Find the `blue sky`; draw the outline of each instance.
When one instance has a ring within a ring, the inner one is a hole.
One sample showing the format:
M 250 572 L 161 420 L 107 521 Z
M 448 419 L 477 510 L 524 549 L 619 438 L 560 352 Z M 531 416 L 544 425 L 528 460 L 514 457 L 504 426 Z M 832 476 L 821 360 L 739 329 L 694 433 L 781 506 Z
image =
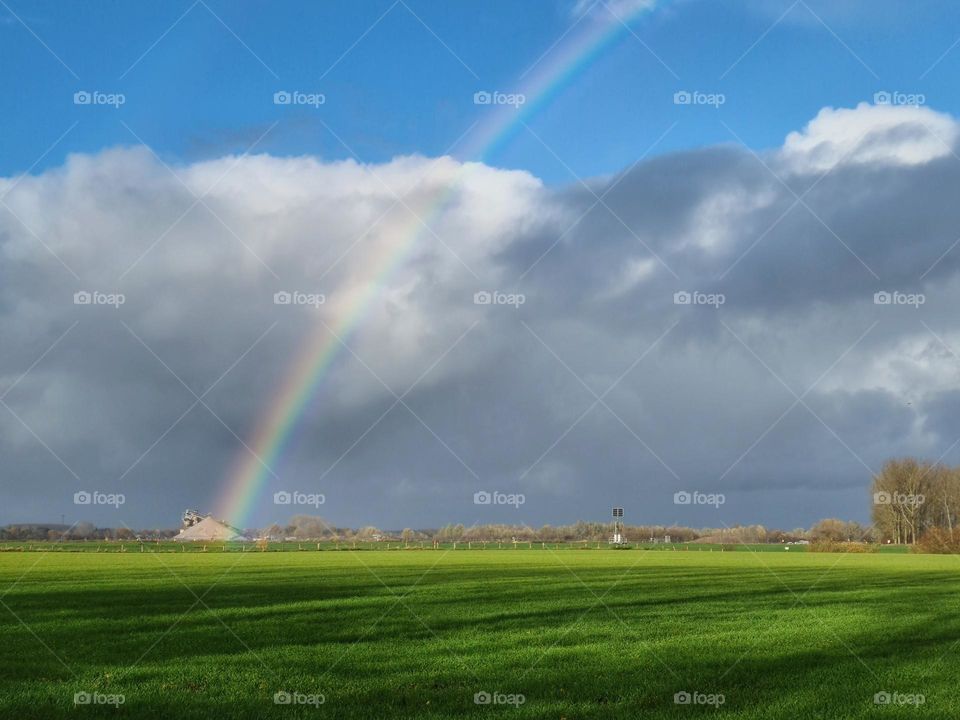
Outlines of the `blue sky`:
M 477 90 L 515 91 L 534 62 L 546 63 L 595 18 L 578 19 L 573 0 L 448 2 L 373 0 L 351 3 L 180 1 L 166 3 L 5 1 L 0 10 L 4 132 L 0 138 L 0 172 L 7 175 L 59 165 L 67 154 L 144 141 L 170 162 L 184 162 L 245 150 L 271 126 L 256 150 L 283 155 L 314 154 L 330 160 L 351 156 L 378 163 L 399 154 L 435 155 L 463 149 L 455 142 L 491 109 L 472 104 Z M 616 171 L 642 155 L 668 128 L 655 153 L 734 140 L 735 135 L 754 148 L 774 147 L 826 106 L 853 106 L 883 89 L 925 94 L 929 106 L 953 113 L 960 112 L 954 78 L 960 66 L 960 52 L 947 52 L 960 36 L 960 22 L 945 1 L 906 6 L 886 0 L 835 2 L 665 0 L 635 17 L 593 61 L 578 69 L 537 113 L 487 160 L 498 166 L 526 169 L 554 184 Z M 327 102 L 320 108 L 275 106 L 272 93 L 283 89 L 324 94 Z M 672 94 L 681 89 L 724 94 L 723 107 L 676 107 Z M 120 109 L 73 105 L 77 90 L 123 93 L 126 101 Z M 39 162 L 37 158 L 68 132 Z

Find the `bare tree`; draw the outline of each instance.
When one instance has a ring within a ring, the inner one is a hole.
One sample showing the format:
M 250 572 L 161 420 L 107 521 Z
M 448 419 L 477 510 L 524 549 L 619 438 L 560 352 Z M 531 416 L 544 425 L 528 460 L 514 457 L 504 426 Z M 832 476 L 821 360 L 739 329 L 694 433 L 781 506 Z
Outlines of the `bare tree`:
M 957 472 L 944 466 L 908 457 L 888 460 L 874 480 L 872 486 L 873 500 L 872 519 L 882 538 L 899 543 L 915 543 L 922 534 L 933 527 L 954 527 L 958 506 Z

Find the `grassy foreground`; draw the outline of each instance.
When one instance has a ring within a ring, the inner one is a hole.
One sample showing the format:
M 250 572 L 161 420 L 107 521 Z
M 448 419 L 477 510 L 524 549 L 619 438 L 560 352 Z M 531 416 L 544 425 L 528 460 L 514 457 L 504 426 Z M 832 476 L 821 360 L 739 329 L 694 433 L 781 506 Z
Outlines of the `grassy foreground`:
M 960 557 L 890 554 L 852 555 L 734 552 L 536 551 L 443 551 L 239 553 L 0 553 L 0 717 L 293 718 L 486 718 L 796 718 L 960 717 Z M 691 693 L 691 704 L 676 704 L 675 693 Z M 890 692 L 890 704 L 875 704 L 874 695 Z

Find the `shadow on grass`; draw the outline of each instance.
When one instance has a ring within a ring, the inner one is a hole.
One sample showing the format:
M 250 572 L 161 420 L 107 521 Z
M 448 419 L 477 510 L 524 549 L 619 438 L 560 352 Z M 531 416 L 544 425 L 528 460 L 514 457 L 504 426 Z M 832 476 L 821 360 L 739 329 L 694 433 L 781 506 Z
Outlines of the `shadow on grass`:
M 639 717 L 689 717 L 690 708 L 672 706 L 673 694 L 681 690 L 724 693 L 730 700 L 713 714 L 741 717 L 869 717 L 871 694 L 921 676 L 934 688 L 960 679 L 954 664 L 937 662 L 960 638 L 960 622 L 955 611 L 960 580 L 943 571 L 890 572 L 861 567 L 824 574 L 824 567 L 723 567 L 645 566 L 624 576 L 623 568 L 559 567 L 477 567 L 468 564 L 442 567 L 420 579 L 423 567 L 382 574 L 390 590 L 360 567 L 292 577 L 266 570 L 226 575 L 205 598 L 209 611 L 165 569 L 141 587 L 110 587 L 108 574 L 72 585 L 50 582 L 17 586 L 4 600 L 29 628 L 1 608 L 0 707 L 6 717 L 64 717 L 75 709 L 59 695 L 46 716 L 37 714 L 37 699 L 74 687 L 118 686 L 131 696 L 130 704 L 111 715 L 203 717 L 222 710 L 228 717 L 260 717 L 277 711 L 268 698 L 287 679 L 307 689 L 321 683 L 332 700 L 321 712 L 337 717 L 453 717 L 491 709 L 472 705 L 472 694 L 482 690 L 524 693 L 530 700 L 508 717 Z M 199 596 L 211 586 L 216 574 L 184 578 Z M 284 717 L 297 717 L 303 709 L 290 708 Z M 78 674 L 76 679 L 54 654 Z M 149 706 L 136 704 L 149 694 Z

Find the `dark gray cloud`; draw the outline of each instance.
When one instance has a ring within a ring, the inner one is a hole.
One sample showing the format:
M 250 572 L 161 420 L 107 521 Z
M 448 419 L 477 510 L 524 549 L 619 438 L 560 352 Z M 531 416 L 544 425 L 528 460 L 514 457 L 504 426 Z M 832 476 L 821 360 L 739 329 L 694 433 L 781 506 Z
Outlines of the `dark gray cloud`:
M 760 154 L 733 145 L 662 156 L 610 177 L 554 190 L 528 175 L 445 159 L 401 158 L 375 167 L 302 158 L 232 157 L 168 168 L 141 147 L 73 157 L 61 169 L 0 183 L 0 395 L 0 522 L 67 518 L 136 526 L 173 525 L 186 505 L 212 509 L 235 465 L 249 458 L 259 422 L 276 401 L 306 347 L 334 347 L 330 362 L 259 499 L 252 523 L 284 520 L 296 510 L 271 504 L 275 489 L 325 493 L 324 515 L 336 523 L 393 527 L 498 521 L 541 523 L 604 518 L 611 504 L 626 505 L 631 520 L 708 525 L 750 521 L 793 528 L 829 514 L 864 519 L 870 473 L 892 454 L 913 453 L 960 462 L 960 426 L 951 412 L 960 380 L 960 328 L 957 323 L 960 216 L 949 192 L 960 180 L 954 120 L 926 109 L 861 106 L 853 110 L 826 110 L 778 149 Z M 72 494 L 82 489 L 125 493 L 128 503 L 118 509 L 75 506 Z M 520 509 L 474 505 L 476 490 L 525 494 Z M 722 508 L 674 505 L 677 490 L 724 493 Z M 274 304 L 278 290 L 324 294 L 319 307 Z M 122 306 L 74 304 L 77 291 L 124 294 Z M 521 306 L 474 304 L 475 292 L 522 293 Z M 890 304 L 875 304 L 876 292 L 897 293 Z

